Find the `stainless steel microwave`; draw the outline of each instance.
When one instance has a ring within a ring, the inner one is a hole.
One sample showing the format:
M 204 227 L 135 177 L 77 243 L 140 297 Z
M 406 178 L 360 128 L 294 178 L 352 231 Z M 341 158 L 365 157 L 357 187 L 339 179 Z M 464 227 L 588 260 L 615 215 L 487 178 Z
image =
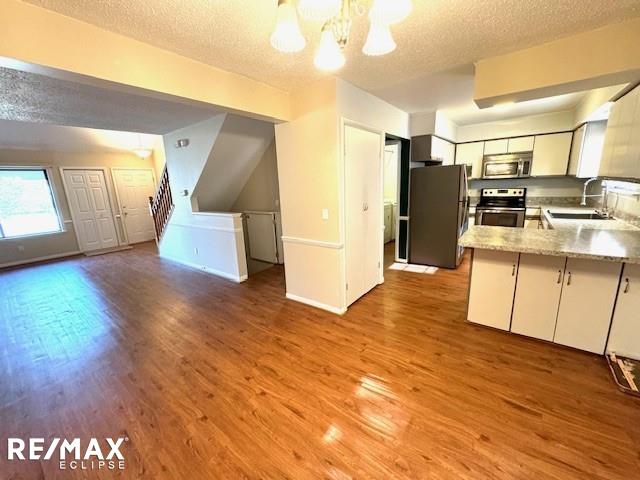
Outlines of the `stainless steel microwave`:
M 482 179 L 488 179 L 525 178 L 531 176 L 532 156 L 531 152 L 524 153 L 493 155 L 485 155 L 483 158 Z

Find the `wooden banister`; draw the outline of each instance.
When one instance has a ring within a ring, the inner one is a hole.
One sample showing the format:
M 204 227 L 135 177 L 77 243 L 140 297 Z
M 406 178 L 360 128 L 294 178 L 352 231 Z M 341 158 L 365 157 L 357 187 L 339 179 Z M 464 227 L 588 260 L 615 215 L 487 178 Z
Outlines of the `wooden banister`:
M 174 207 L 171 190 L 169 182 L 169 175 L 166 165 L 165 165 L 155 197 L 149 197 L 150 210 L 153 218 L 157 243 L 161 240 Z

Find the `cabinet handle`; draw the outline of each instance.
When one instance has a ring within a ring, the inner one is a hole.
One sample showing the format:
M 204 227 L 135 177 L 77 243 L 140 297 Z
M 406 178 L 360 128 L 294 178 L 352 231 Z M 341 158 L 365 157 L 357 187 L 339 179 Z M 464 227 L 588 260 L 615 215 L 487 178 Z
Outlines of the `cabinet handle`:
M 628 278 L 626 278 L 625 281 L 625 285 L 624 292 L 625 294 L 629 292 L 630 287 L 630 283 Z
M 562 280 L 562 270 L 558 270 L 558 275 L 557 284 L 560 284 Z
M 512 267 L 512 276 L 515 276 L 516 271 L 516 267 L 515 263 Z
M 571 272 L 568 272 L 568 277 L 567 286 L 571 285 L 571 282 L 572 276 Z

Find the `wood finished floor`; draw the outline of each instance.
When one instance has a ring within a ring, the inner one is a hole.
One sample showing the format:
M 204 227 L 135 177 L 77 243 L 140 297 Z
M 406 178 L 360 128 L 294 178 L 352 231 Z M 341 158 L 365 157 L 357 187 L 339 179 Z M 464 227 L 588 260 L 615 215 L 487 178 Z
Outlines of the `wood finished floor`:
M 152 244 L 127 251 L 89 258 L 78 258 L 0 273 L 0 479 L 77 478 L 240 479 L 621 479 L 640 478 L 640 402 L 615 390 L 603 358 L 464 323 L 469 258 L 457 271 L 440 270 L 433 276 L 386 270 L 386 282 L 355 304 L 342 318 L 284 299 L 283 269 L 274 267 L 238 285 L 159 259 Z M 54 462 L 6 462 L 6 437 L 112 437 L 122 435 L 130 438 L 123 450 L 128 464 L 124 472 L 60 472 Z

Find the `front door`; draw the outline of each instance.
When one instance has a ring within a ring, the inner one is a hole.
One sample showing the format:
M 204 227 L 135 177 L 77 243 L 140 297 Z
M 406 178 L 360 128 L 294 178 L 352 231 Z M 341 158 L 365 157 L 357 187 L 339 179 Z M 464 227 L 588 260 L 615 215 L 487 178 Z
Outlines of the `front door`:
M 73 219 L 81 250 L 85 252 L 88 251 L 118 246 L 118 240 L 103 170 L 63 170 L 64 178 Z
M 129 244 L 153 240 L 155 236 L 154 224 L 149 208 L 149 197 L 153 197 L 155 193 L 154 177 L 151 170 L 139 169 L 116 169 L 115 174 L 115 182 Z

